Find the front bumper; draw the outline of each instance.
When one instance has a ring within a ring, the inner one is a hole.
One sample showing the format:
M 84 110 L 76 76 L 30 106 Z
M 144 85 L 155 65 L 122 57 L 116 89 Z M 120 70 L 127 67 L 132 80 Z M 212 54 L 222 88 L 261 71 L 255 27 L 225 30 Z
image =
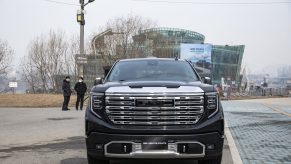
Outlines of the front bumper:
M 89 156 L 100 159 L 123 158 L 138 158 L 142 159 L 147 158 L 153 159 L 158 158 L 164 159 L 173 158 L 178 159 L 182 158 L 193 159 L 209 159 L 216 158 L 222 154 L 223 147 L 223 143 L 224 139 L 222 135 L 217 132 L 201 134 L 163 135 L 140 135 L 112 134 L 102 133 L 96 132 L 92 132 L 86 139 L 87 151 Z M 153 142 L 168 143 L 168 150 L 147 150 L 145 151 L 141 149 L 141 144 L 145 142 Z M 115 152 L 109 152 L 109 145 L 117 144 L 123 145 L 119 153 L 118 146 L 113 148 Z M 189 152 L 184 151 L 179 148 L 184 145 L 192 146 L 193 150 L 187 149 Z M 124 147 L 125 144 L 128 147 Z

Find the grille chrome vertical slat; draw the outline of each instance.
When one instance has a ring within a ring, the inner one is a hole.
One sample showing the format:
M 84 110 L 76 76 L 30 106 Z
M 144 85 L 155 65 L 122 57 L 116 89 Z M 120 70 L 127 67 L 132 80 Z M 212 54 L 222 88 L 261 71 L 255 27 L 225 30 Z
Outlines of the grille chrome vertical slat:
M 164 95 L 160 95 L 142 96 L 138 95 L 134 96 L 130 95 L 123 96 L 117 95 L 106 95 L 106 114 L 112 123 L 118 125 L 153 125 L 151 126 L 160 125 L 192 125 L 197 123 L 200 119 L 204 111 L 204 95 L 172 95 L 168 96 Z

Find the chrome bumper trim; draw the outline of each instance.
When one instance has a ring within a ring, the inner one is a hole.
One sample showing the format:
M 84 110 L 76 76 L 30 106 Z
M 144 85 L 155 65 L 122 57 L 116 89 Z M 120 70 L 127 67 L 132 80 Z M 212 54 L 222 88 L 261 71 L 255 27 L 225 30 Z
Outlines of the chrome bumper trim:
M 143 151 L 142 148 L 141 143 L 137 143 L 129 141 L 112 141 L 104 145 L 105 155 L 106 157 L 121 158 L 162 158 L 160 159 L 169 158 L 197 158 L 204 157 L 205 155 L 205 145 L 197 141 L 188 141 L 182 142 L 168 143 L 168 150 L 159 150 L 147 151 Z M 178 144 L 181 143 L 195 143 L 201 145 L 203 149 L 203 152 L 200 154 L 182 154 L 178 152 Z M 114 144 L 112 143 L 119 143 L 132 144 L 132 152 L 128 154 L 116 154 L 108 153 L 107 148 L 110 144 Z

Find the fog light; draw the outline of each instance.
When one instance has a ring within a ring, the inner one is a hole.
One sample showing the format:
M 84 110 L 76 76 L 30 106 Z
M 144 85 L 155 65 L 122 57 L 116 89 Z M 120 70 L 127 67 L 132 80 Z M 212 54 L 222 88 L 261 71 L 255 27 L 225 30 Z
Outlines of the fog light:
M 206 148 L 209 150 L 214 150 L 215 149 L 215 145 L 213 144 L 210 144 L 206 145 Z

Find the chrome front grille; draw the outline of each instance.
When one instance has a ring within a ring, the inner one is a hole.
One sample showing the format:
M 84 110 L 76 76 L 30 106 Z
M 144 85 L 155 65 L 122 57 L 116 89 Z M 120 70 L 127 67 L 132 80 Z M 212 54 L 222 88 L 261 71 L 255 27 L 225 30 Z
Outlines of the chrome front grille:
M 107 116 L 113 124 L 120 125 L 192 125 L 197 123 L 200 119 L 204 111 L 204 97 L 202 94 L 172 95 L 153 95 L 149 96 L 145 95 L 116 95 L 112 94 L 110 95 L 106 95 L 105 101 L 106 107 L 105 107 Z

